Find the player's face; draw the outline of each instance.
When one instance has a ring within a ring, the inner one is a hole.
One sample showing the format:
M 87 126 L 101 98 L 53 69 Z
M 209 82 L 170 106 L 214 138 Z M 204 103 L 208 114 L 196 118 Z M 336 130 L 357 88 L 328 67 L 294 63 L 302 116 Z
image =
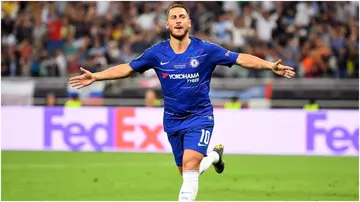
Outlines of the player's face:
M 171 36 L 179 40 L 181 40 L 187 35 L 188 31 L 191 26 L 191 21 L 188 14 L 184 8 L 174 8 L 169 11 L 168 18 L 166 23 L 166 27 L 170 32 Z

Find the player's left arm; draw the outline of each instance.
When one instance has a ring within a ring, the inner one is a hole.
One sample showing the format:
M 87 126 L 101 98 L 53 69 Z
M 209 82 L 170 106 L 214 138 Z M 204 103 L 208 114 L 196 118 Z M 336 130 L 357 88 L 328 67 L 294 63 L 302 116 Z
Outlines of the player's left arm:
M 270 62 L 253 55 L 233 52 L 226 49 L 216 44 L 210 42 L 206 42 L 207 50 L 209 54 L 209 61 L 216 65 L 225 65 L 231 67 L 233 64 L 237 64 L 244 68 L 250 69 L 263 70 L 270 70 L 279 75 L 288 78 L 294 77 L 295 73 L 292 68 L 281 64 L 281 60 L 274 62 Z
M 240 65 L 240 66 L 248 69 L 265 70 L 271 70 L 275 73 L 279 75 L 284 77 L 289 78 L 293 77 L 295 74 L 292 67 L 286 66 L 281 64 L 281 59 L 275 62 L 270 62 L 262 59 L 256 56 L 248 54 L 244 54 L 240 53 L 237 58 L 236 60 L 236 64 Z

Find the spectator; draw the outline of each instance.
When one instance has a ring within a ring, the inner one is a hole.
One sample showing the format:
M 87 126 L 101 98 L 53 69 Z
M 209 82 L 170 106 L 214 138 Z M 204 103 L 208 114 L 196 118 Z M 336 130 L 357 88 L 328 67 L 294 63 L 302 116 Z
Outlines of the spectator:
M 36 20 L 36 22 L 33 32 L 33 40 L 36 42 L 44 43 L 45 41 L 45 37 L 47 33 L 47 28 L 42 24 L 40 20 Z
M 242 108 L 242 106 L 241 102 L 240 102 L 238 97 L 232 97 L 231 100 L 225 103 L 224 108 L 228 110 L 237 110 Z
M 150 89 L 151 90 L 147 90 L 145 97 L 145 106 L 148 107 L 159 107 L 161 103 L 160 104 L 160 100 L 157 97 L 155 91 Z
M 93 70 L 129 61 L 141 53 L 153 44 L 168 37 L 165 25 L 166 18 L 165 12 L 171 2 L 41 2 L 24 3 L 14 2 L 3 2 L 2 7 L 3 12 L 2 19 L 1 44 L 3 49 L 2 56 L 2 76 L 63 76 L 76 73 L 79 66 L 84 66 Z M 280 58 L 288 65 L 295 67 L 299 77 L 313 78 L 320 77 L 358 78 L 359 64 L 358 60 L 359 40 L 358 2 L 199 2 L 187 2 L 193 23 L 192 30 L 195 35 L 205 40 L 214 41 L 236 52 L 245 52 L 273 60 Z M 214 76 L 224 77 L 245 76 L 258 78 L 274 76 L 266 73 L 250 72 L 234 68 L 221 71 L 214 71 Z M 153 72 L 144 76 L 153 76 Z
M 238 17 L 235 21 L 235 26 L 231 29 L 232 43 L 233 49 L 238 52 L 243 52 L 247 41 L 252 40 L 254 40 L 253 39 L 255 35 L 255 31 L 253 28 L 245 26 L 245 18 L 243 17 Z
M 296 26 L 303 28 L 307 27 L 310 23 L 311 17 L 313 17 L 316 13 L 315 9 L 311 4 L 313 3 L 309 2 L 299 2 L 296 6 L 295 22 Z
M 320 109 L 320 105 L 317 103 L 315 99 L 309 99 L 309 102 L 303 106 L 303 109 L 307 111 L 316 111 Z
M 58 49 L 62 48 L 61 32 L 62 24 L 61 20 L 60 20 L 56 14 L 52 13 L 47 25 L 47 31 L 48 35 L 47 40 L 47 51 L 48 51 L 50 55 L 54 55 Z
M 56 98 L 54 94 L 52 93 L 48 93 L 46 99 L 46 106 L 51 107 L 56 106 Z
M 152 11 L 152 9 L 151 4 L 147 3 L 145 3 L 144 6 L 144 13 L 139 16 L 136 21 L 137 25 L 141 28 L 142 31 L 149 31 L 153 29 L 154 27 L 154 23 L 156 15 L 156 13 Z
M 222 45 L 229 45 L 231 41 L 230 42 L 231 38 L 230 32 L 233 27 L 233 23 L 232 22 L 229 18 L 229 13 L 221 13 L 218 18 L 217 22 L 214 23 L 212 29 L 212 35 L 214 39 L 215 42 Z
M 69 95 L 69 99 L 65 102 L 65 107 L 77 108 L 82 106 L 82 103 L 80 99 L 79 100 L 79 95 L 76 93 L 72 93 Z
M 67 17 L 63 17 L 62 20 L 61 29 L 60 31 L 61 39 L 66 39 L 74 36 L 75 34 L 75 27 L 73 25 L 69 24 L 69 19 Z
M 60 50 L 62 49 L 58 49 L 56 52 L 56 57 L 55 59 L 59 74 L 60 77 L 66 77 L 67 75 L 67 62 L 65 57 L 62 51 Z
M 257 35 L 260 41 L 267 42 L 267 43 L 271 41 L 272 39 L 272 32 L 276 27 L 277 26 L 276 21 L 278 19 L 278 15 L 276 13 L 272 14 L 269 13 L 271 12 L 265 11 L 260 11 L 262 12 L 254 11 L 253 10 L 252 16 L 256 21 L 256 25 Z

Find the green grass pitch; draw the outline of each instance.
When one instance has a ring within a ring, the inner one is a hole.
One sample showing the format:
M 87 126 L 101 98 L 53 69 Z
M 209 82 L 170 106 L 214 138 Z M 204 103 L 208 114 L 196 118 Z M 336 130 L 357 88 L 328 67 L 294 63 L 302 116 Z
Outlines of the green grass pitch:
M 175 165 L 171 154 L 127 153 L 58 152 L 26 152 L 2 151 L 1 167 L 2 180 L 1 184 L 2 200 L 171 200 L 176 201 L 182 180 Z M 358 200 L 358 157 L 322 157 L 300 156 L 225 155 L 226 167 L 222 175 L 217 175 L 212 167 L 200 176 L 199 190 L 197 200 L 348 200 Z

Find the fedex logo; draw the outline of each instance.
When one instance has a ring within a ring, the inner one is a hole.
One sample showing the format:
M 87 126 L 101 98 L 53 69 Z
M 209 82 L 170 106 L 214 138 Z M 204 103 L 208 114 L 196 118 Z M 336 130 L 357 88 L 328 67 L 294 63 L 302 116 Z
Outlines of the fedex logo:
M 62 149 L 74 151 L 81 151 L 87 148 L 94 151 L 117 150 L 147 150 L 150 146 L 154 148 L 158 151 L 164 150 L 164 144 L 158 139 L 163 129 L 163 125 L 159 124 L 155 126 L 150 126 L 146 124 L 133 124 L 125 122 L 129 119 L 136 117 L 136 112 L 134 108 L 113 108 L 105 109 L 107 114 L 105 121 L 95 121 L 85 116 L 99 116 L 104 114 L 95 113 L 85 114 L 86 108 L 79 109 L 47 108 L 44 111 L 45 126 L 44 124 L 44 148 L 53 149 L 57 145 L 61 145 Z M 82 118 L 70 119 L 71 115 Z M 125 139 L 130 136 L 132 140 Z M 65 113 L 65 110 L 70 110 Z
M 340 155 L 351 149 L 355 149 L 359 152 L 359 127 L 350 128 L 343 125 L 342 124 L 334 125 L 329 124 L 328 117 L 327 113 L 323 112 L 318 113 L 311 113 L 307 114 L 306 131 L 306 135 L 307 141 L 306 147 L 307 151 L 315 151 L 320 145 L 325 143 L 326 147 L 330 150 L 335 154 Z M 338 123 L 341 123 L 340 119 Z M 317 137 L 323 137 L 320 139 Z

